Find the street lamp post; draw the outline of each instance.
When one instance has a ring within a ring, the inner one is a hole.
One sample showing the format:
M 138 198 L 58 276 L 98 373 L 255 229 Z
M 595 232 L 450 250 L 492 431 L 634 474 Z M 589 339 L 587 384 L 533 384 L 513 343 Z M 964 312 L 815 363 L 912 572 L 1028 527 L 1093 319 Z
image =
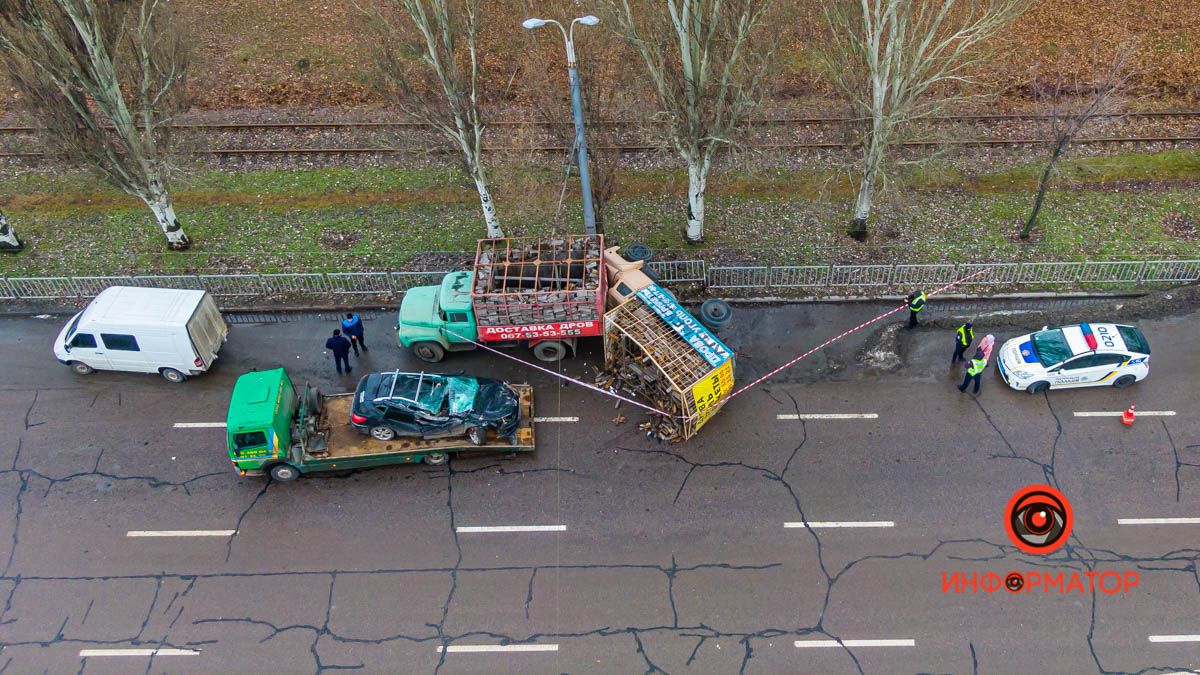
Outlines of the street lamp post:
M 581 191 L 585 234 L 596 234 L 596 228 L 585 138 L 580 77 L 577 66 L 573 40 L 573 30 L 576 23 L 591 26 L 599 24 L 599 19 L 591 14 L 572 20 L 569 30 L 564 28 L 558 21 L 551 19 L 529 18 L 521 24 L 527 29 L 534 29 L 550 23 L 558 26 L 563 35 L 566 49 L 575 131 L 575 143 L 578 153 L 578 162 L 581 185 Z

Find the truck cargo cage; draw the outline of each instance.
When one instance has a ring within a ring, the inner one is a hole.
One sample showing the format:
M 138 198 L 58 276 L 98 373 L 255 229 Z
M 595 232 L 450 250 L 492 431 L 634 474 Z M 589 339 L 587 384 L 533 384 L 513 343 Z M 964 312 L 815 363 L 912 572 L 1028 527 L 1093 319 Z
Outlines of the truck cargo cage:
M 730 351 L 727 359 L 715 366 L 669 324 L 637 296 L 609 311 L 605 318 L 605 374 L 600 381 L 601 385 L 618 387 L 643 398 L 650 404 L 672 416 L 655 416 L 647 429 L 651 435 L 667 441 L 687 440 L 694 436 L 702 425 L 722 407 L 733 384 L 733 355 Z
M 525 337 L 526 331 L 508 330 L 504 332 L 488 331 L 487 327 L 522 327 L 580 321 L 577 333 L 563 333 L 567 335 L 600 335 L 604 293 L 607 286 L 602 263 L 603 235 L 563 236 L 555 238 L 518 238 L 484 239 L 479 241 L 475 260 L 472 301 L 481 337 L 489 339 Z

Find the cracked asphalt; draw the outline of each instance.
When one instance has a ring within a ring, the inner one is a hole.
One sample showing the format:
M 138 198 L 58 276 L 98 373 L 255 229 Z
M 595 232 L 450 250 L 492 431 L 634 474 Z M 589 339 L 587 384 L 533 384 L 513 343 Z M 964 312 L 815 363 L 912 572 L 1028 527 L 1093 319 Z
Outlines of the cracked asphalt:
M 367 370 L 418 367 L 388 336 L 389 313 L 366 322 L 370 355 L 355 361 L 354 377 L 338 378 L 320 348 L 333 323 L 313 315 L 282 323 L 236 323 L 214 371 L 176 386 L 154 376 L 102 373 L 80 379 L 54 361 L 49 346 L 66 317 L 1 319 L 0 502 L 8 507 L 0 529 L 0 673 L 261 672 L 496 673 L 1007 673 L 1176 672 L 1200 669 L 1200 642 L 1150 642 L 1149 635 L 1200 635 L 1200 525 L 1118 526 L 1118 518 L 1200 517 L 1200 422 L 1196 416 L 1199 312 L 1139 322 L 1154 349 L 1151 378 L 1125 391 L 1099 388 L 1030 395 L 1008 389 L 989 366 L 979 398 L 957 392 L 950 332 L 931 328 L 902 333 L 904 364 L 881 373 L 854 360 L 868 335 L 855 334 L 733 401 L 687 445 L 658 445 L 638 432 L 639 412 L 485 354 L 455 355 L 446 368 L 535 384 L 538 416 L 578 416 L 579 422 L 538 424 L 538 452 L 516 458 L 463 454 L 444 467 L 404 466 L 310 476 L 285 484 L 237 477 L 224 452 L 222 428 L 173 428 L 176 422 L 223 422 L 229 391 L 241 371 L 279 366 L 330 391 L 351 388 Z M 740 308 L 726 340 L 739 352 L 737 379 L 742 384 L 885 307 L 868 303 Z M 1006 502 L 1019 487 L 1047 482 L 1069 497 L 1077 521 L 1068 545 L 1046 557 L 1022 553 L 1007 539 L 1003 524 Z M 1140 584 L 1126 592 L 944 592 L 942 574 L 1014 572 L 1139 572 Z M 1074 411 L 1120 411 L 1133 402 L 1141 410 L 1175 410 L 1175 417 L 1142 417 L 1128 430 L 1113 418 L 1074 417 Z M 237 530 L 236 536 L 130 538 L 130 530 Z M 566 525 L 562 532 L 464 533 L 458 526 Z M 590 378 L 600 346 L 592 343 L 561 368 L 572 376 Z M 912 640 L 911 646 L 795 647 L 811 640 Z M 892 521 L 891 528 L 784 528 L 784 522 Z M 80 656 L 81 650 L 181 649 L 192 655 Z M 874 413 L 877 419 L 780 420 L 778 414 Z M 539 645 L 548 651 L 464 652 L 462 646 Z M 975 324 L 1001 341 L 1023 330 Z M 934 301 L 926 315 L 951 312 Z

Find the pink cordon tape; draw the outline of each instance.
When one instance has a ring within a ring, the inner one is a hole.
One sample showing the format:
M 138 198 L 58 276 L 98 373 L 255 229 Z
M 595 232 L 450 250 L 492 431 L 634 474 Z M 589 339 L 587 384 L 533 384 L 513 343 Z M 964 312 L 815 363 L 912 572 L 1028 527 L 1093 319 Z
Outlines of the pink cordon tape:
M 798 362 L 825 347 L 871 324 L 881 320 L 907 307 L 907 302 L 901 305 L 840 334 L 809 350 L 730 394 L 728 399 L 735 397 L 753 387 L 774 376 Z M 986 273 L 990 270 L 986 268 L 945 285 L 927 294 L 931 296 L 976 277 Z

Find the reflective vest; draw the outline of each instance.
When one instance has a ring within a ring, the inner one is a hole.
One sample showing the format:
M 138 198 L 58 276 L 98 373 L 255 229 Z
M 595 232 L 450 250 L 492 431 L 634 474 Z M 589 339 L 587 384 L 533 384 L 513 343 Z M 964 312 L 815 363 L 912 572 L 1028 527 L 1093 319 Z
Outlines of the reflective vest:
M 974 338 L 973 333 L 973 328 L 967 328 L 965 324 L 957 328 L 958 344 L 964 347 L 968 346 L 972 343 Z
M 926 302 L 926 295 L 924 292 L 920 292 L 916 297 L 911 299 L 909 303 L 909 309 L 914 312 L 918 312 L 922 310 Z
M 979 359 L 972 359 L 971 364 L 968 369 L 968 374 L 972 376 L 979 375 L 986 368 L 987 360 L 981 358 Z

